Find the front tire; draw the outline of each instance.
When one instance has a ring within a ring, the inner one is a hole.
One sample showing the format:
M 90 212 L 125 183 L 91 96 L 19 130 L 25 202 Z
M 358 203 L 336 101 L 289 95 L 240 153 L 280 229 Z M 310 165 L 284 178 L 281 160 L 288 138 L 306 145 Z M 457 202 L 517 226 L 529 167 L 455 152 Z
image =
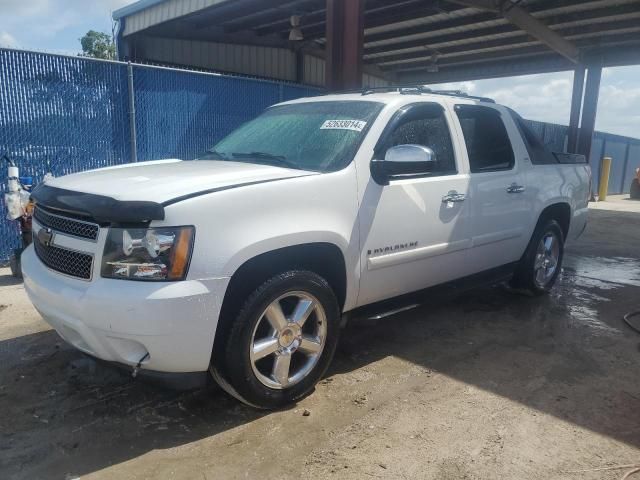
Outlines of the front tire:
M 527 290 L 536 295 L 547 293 L 554 285 L 560 272 L 564 253 L 564 233 L 558 222 L 552 219 L 548 219 L 540 222 L 536 228 L 525 253 L 520 261 L 512 280 L 512 285 L 516 288 Z
M 238 399 L 251 406 L 263 409 L 277 408 L 293 402 L 309 394 L 326 371 L 334 354 L 338 339 L 340 312 L 336 297 L 328 282 L 317 274 L 307 271 L 290 271 L 272 277 L 257 288 L 246 300 L 235 317 L 223 343 L 223 355 L 218 357 L 220 365 L 215 365 L 215 370 L 222 379 L 218 379 L 222 387 Z

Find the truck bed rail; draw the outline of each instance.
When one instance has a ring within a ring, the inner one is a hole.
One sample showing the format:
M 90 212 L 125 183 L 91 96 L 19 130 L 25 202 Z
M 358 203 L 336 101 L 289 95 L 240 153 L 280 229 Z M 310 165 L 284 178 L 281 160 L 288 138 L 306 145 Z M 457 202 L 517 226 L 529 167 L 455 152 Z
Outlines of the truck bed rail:
M 560 152 L 552 152 L 555 157 L 560 164 L 585 164 L 587 163 L 585 155 L 579 154 L 575 154 Z

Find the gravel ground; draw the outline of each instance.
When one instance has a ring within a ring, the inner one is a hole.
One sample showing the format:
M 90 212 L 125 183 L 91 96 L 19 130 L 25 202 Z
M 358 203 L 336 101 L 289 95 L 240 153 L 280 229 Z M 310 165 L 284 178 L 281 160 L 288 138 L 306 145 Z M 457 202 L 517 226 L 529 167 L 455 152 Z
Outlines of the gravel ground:
M 561 279 L 551 295 L 537 299 L 516 294 L 503 286 L 485 287 L 447 301 L 428 299 L 423 307 L 379 321 L 356 320 L 345 329 L 332 369 L 313 394 L 288 410 L 266 413 L 245 408 L 213 386 L 193 392 L 173 392 L 133 380 L 126 374 L 93 360 L 70 348 L 43 322 L 27 300 L 23 288 L 1 269 L 0 279 L 0 479 L 78 478 L 231 479 L 237 478 L 456 479 L 516 478 L 539 479 L 620 479 L 626 469 L 594 469 L 640 463 L 640 336 L 622 324 L 623 313 L 640 308 L 640 203 L 611 196 L 611 200 L 594 206 L 586 234 L 568 249 Z

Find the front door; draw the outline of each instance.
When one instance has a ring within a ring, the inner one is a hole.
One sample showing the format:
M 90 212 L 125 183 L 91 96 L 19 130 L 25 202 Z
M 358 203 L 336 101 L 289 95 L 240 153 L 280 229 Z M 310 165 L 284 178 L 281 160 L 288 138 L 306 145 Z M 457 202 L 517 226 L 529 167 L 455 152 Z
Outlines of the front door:
M 379 185 L 371 178 L 364 191 L 360 212 L 361 279 L 358 304 L 363 305 L 427 287 L 463 276 L 465 253 L 470 244 L 470 234 L 468 226 L 470 204 L 466 199 L 469 183 L 469 175 L 461 169 L 450 134 L 451 119 L 439 104 L 423 102 L 402 107 L 396 116 L 401 115 L 402 121 L 390 120 L 391 131 L 383 133 L 384 145 L 376 150 L 376 155 L 382 157 L 387 149 L 393 146 L 410 144 L 430 147 L 435 154 L 435 168 L 428 175 L 392 180 L 385 186 Z

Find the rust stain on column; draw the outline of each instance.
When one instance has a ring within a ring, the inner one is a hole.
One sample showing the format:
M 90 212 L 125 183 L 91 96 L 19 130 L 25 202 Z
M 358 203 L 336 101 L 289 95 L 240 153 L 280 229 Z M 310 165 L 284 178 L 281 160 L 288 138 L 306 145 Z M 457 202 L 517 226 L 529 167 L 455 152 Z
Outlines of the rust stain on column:
M 364 27 L 364 0 L 327 0 L 326 27 L 326 65 L 325 76 L 327 89 L 331 91 L 359 88 L 362 84 L 362 66 Z

